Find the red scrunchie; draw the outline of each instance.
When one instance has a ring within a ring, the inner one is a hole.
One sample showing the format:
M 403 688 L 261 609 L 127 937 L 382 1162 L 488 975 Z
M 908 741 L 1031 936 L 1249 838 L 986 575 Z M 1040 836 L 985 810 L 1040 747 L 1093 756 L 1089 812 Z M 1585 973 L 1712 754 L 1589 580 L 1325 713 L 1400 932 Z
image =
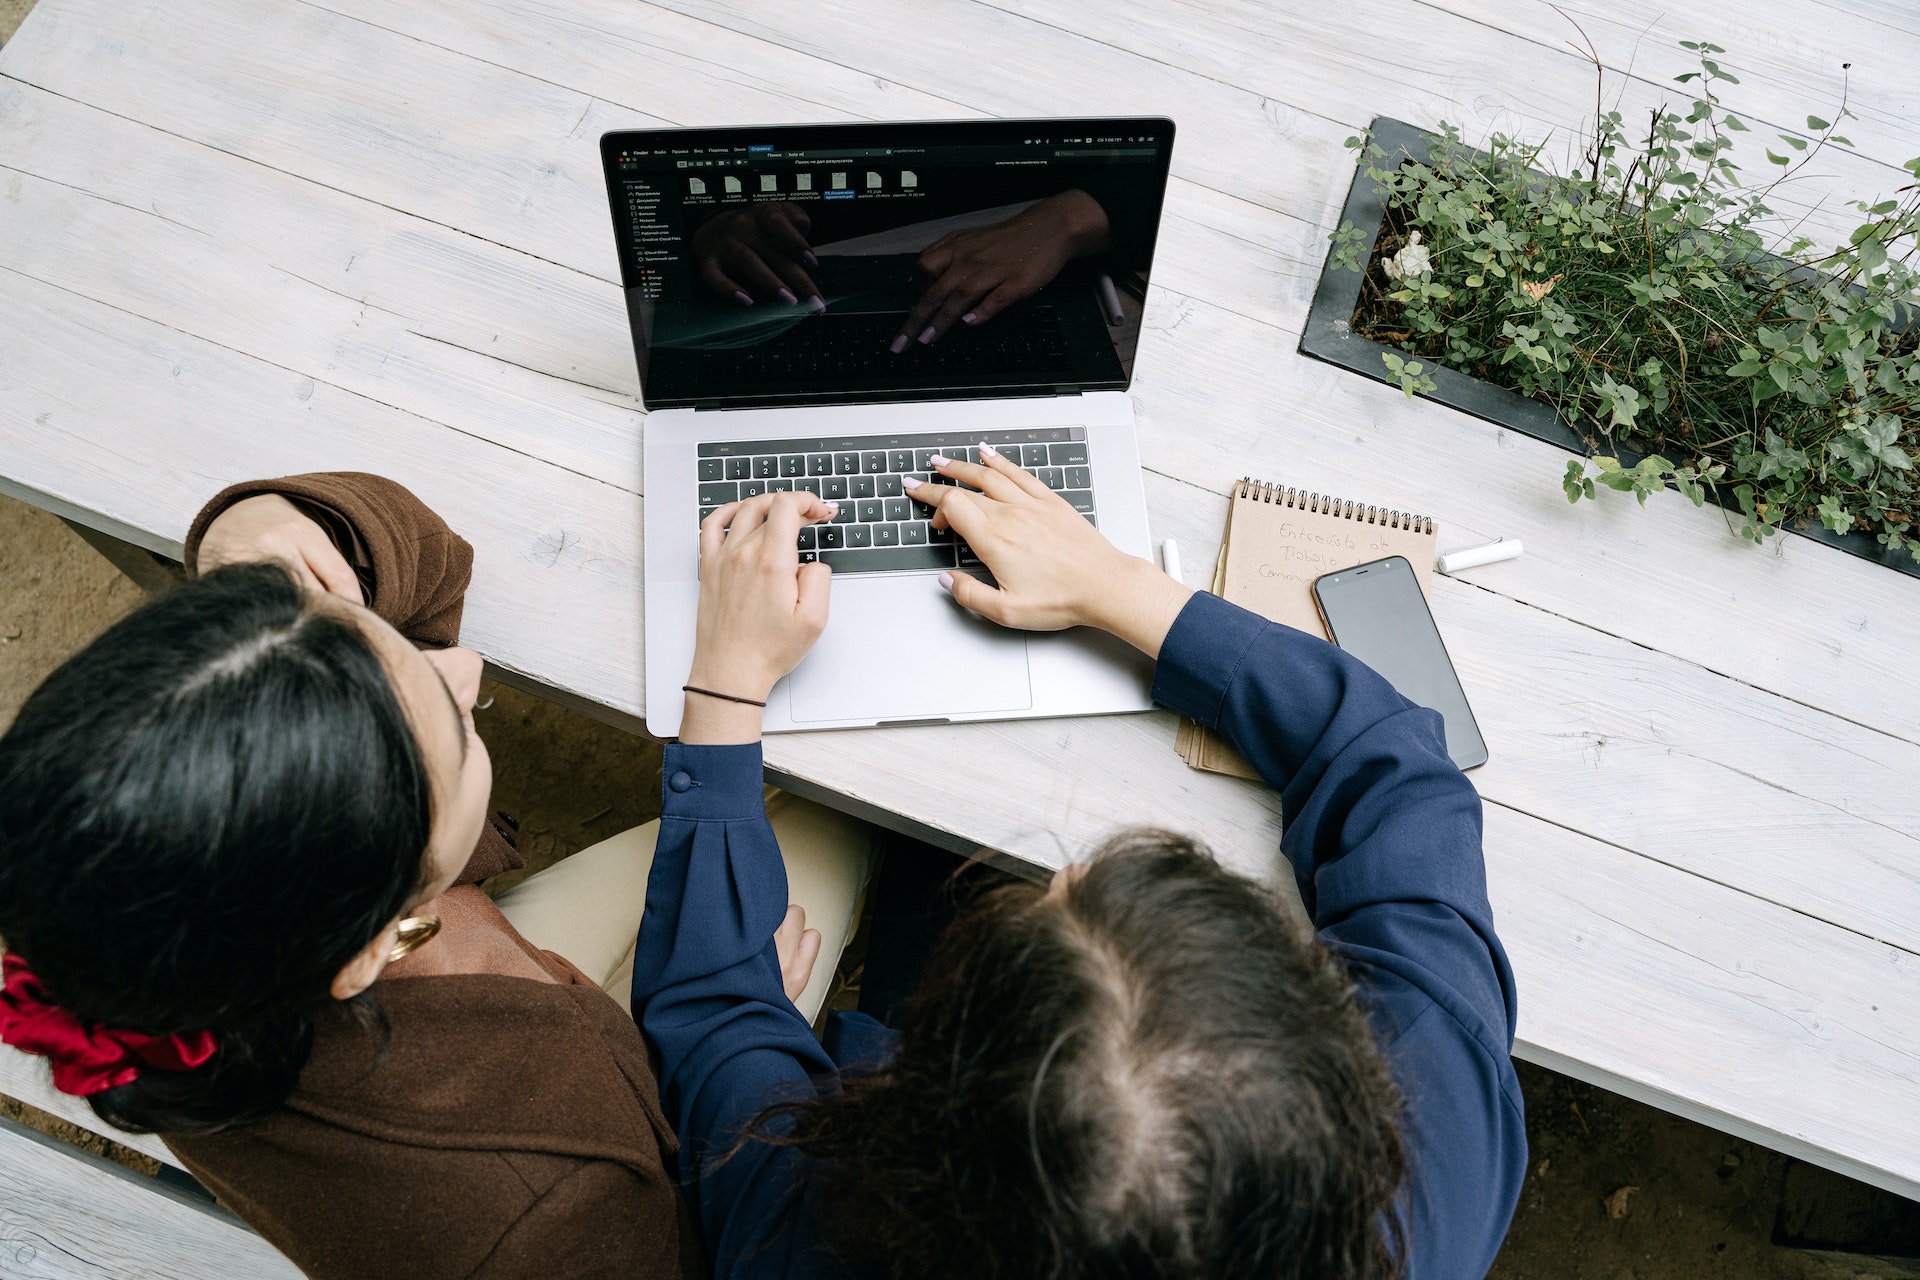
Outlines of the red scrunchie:
M 62 1093 L 84 1097 L 133 1082 L 144 1065 L 170 1071 L 185 1071 L 205 1064 L 218 1050 L 217 1038 L 209 1031 L 162 1036 L 89 1024 L 47 999 L 43 986 L 20 956 L 6 952 L 0 963 L 0 1041 L 26 1052 L 51 1058 L 53 1083 Z

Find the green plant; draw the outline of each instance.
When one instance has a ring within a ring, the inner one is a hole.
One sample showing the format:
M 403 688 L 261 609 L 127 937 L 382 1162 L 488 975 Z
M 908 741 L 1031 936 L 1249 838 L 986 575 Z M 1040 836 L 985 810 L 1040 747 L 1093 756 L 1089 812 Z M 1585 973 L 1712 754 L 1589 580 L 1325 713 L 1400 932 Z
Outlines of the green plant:
M 1920 449 L 1920 276 L 1920 181 L 1887 199 L 1851 203 L 1863 217 L 1845 244 L 1823 253 L 1793 230 L 1781 231 L 1769 198 L 1826 147 L 1851 147 L 1835 130 L 1848 117 L 1844 87 L 1832 121 L 1809 115 L 1805 134 L 1779 133 L 1784 155 L 1767 148 L 1768 180 L 1749 183 L 1730 153 L 1748 125 L 1724 107 L 1717 90 L 1739 82 L 1715 61 L 1719 46 L 1685 41 L 1699 68 L 1676 78 L 1698 95 L 1687 112 L 1656 110 L 1631 140 L 1620 112 L 1599 109 L 1580 161 L 1558 172 L 1539 145 L 1495 133 L 1484 152 L 1472 151 L 1451 124 L 1430 138 L 1432 163 L 1402 163 L 1365 138 L 1348 139 L 1362 169 L 1383 190 L 1388 212 L 1370 263 L 1359 261 L 1364 236 L 1348 223 L 1333 235 L 1333 267 L 1367 271 L 1353 331 L 1402 349 L 1385 355 L 1389 379 L 1409 394 L 1433 389 L 1420 361 L 1438 362 L 1547 401 L 1596 440 L 1595 457 L 1569 463 L 1562 485 L 1572 502 L 1607 488 L 1646 497 L 1671 483 L 1699 505 L 1717 485 L 1738 505 L 1739 532 L 1756 542 L 1794 522 L 1872 533 L 1882 545 L 1920 551 L 1912 453 Z M 1628 445 L 1644 459 L 1624 468 L 1607 441 Z M 1920 179 L 1919 158 L 1904 167 Z

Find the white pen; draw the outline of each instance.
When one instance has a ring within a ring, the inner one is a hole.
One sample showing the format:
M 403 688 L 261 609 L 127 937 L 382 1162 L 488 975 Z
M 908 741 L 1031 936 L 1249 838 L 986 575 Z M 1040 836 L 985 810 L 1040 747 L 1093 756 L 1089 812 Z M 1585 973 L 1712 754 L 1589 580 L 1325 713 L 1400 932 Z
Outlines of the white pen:
M 1520 540 L 1502 538 L 1492 543 L 1447 553 L 1438 557 L 1436 565 L 1439 571 L 1450 574 L 1458 571 L 1516 558 L 1523 554 L 1524 547 Z
M 1174 539 L 1169 538 L 1163 541 L 1161 549 L 1163 568 L 1167 575 L 1177 581 L 1182 581 L 1182 569 L 1178 547 Z
M 1103 273 L 1098 278 L 1097 285 L 1110 327 L 1118 327 L 1125 323 L 1126 316 L 1119 299 L 1115 285 L 1110 275 Z

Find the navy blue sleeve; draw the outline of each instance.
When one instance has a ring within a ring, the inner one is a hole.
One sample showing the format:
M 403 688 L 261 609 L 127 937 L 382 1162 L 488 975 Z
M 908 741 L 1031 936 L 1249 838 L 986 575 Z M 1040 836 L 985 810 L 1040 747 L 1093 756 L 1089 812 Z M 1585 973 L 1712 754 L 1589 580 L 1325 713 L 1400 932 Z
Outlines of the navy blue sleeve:
M 682 1143 L 678 1168 L 716 1277 L 794 1277 L 834 1273 L 796 1213 L 796 1194 L 807 1164 L 797 1149 L 740 1140 L 745 1127 L 770 1103 L 807 1098 L 836 1084 L 835 1065 L 784 991 L 773 936 L 789 906 L 786 870 L 763 804 L 761 747 L 670 744 L 663 763 L 663 810 L 635 957 L 633 1004 L 650 1047 L 657 1056 L 663 1106 Z
M 1522 1098 L 1510 1056 L 1516 1015 L 1515 981 L 1494 928 L 1486 891 L 1479 794 L 1446 755 L 1441 717 L 1402 698 L 1380 675 L 1322 639 L 1260 618 L 1215 596 L 1199 592 L 1185 607 L 1163 645 L 1155 676 L 1154 699 L 1221 733 L 1282 797 L 1283 848 L 1318 936 L 1349 966 L 1366 1014 L 1408 1104 L 1407 1280 L 1457 1280 L 1486 1274 L 1503 1242 L 1525 1174 L 1527 1155 Z

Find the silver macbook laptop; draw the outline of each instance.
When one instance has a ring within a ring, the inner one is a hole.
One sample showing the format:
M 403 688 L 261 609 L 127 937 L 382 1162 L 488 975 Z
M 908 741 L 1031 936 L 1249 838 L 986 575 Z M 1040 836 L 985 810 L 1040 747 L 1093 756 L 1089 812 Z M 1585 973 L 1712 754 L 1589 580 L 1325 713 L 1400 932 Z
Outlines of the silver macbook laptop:
M 801 531 L 798 554 L 834 568 L 830 625 L 810 656 L 772 692 L 764 722 L 768 731 L 1123 712 L 1149 707 L 1150 664 L 1099 632 L 1011 632 L 961 610 L 936 581 L 942 571 L 990 575 L 970 549 L 904 495 L 906 477 L 936 482 L 929 455 L 974 459 L 985 441 L 1040 476 L 1123 550 L 1151 556 L 1129 387 L 1175 130 L 1166 118 L 825 125 L 619 132 L 603 136 L 602 153 L 644 400 L 646 666 L 650 733 L 675 736 L 695 637 L 699 523 L 715 506 L 768 491 L 809 490 L 840 504 L 837 520 Z

